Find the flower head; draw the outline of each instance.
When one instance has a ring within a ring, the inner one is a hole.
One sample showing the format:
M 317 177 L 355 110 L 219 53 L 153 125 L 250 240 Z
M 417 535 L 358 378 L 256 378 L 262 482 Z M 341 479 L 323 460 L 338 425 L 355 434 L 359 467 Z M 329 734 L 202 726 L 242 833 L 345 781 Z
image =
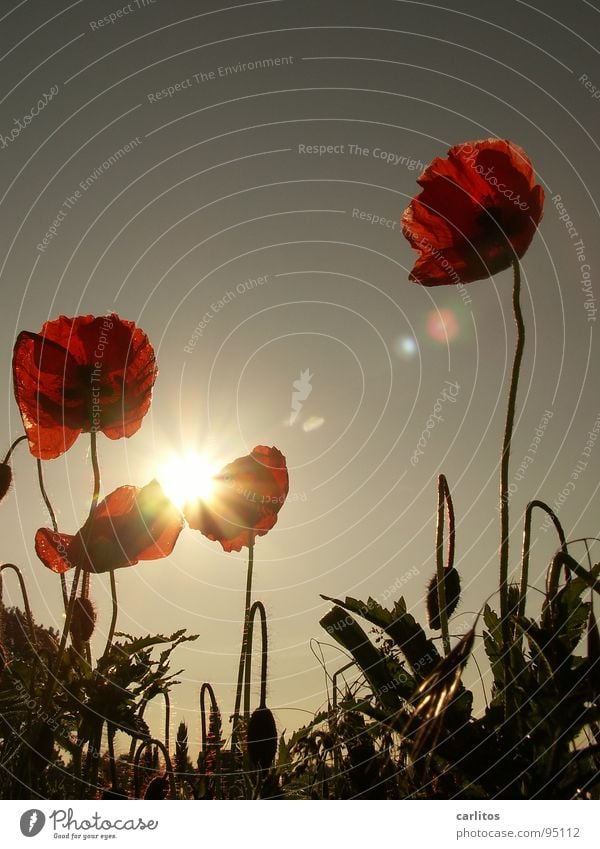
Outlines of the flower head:
M 215 483 L 210 500 L 206 501 L 199 499 L 185 505 L 184 514 L 190 526 L 200 531 L 211 540 L 218 541 L 226 552 L 240 551 L 243 546 L 249 546 L 254 537 L 266 534 L 276 523 L 277 515 L 287 496 L 289 489 L 289 481 L 285 458 L 276 447 L 256 446 L 250 454 L 239 458 L 224 467 L 215 478 Z
M 488 277 L 509 267 L 516 257 L 522 257 L 529 245 L 542 216 L 544 193 L 542 187 L 536 184 L 532 165 L 522 148 L 507 140 L 488 139 L 460 144 L 449 149 L 447 158 L 436 158 L 417 180 L 423 191 L 414 198 L 403 214 L 401 222 L 404 235 L 420 254 L 411 273 L 410 280 L 428 286 L 466 283 Z
M 113 440 L 131 436 L 138 430 L 149 407 L 157 370 L 153 348 L 142 330 L 113 313 L 105 316 L 60 317 L 44 324 L 39 334 L 24 332 L 19 334 L 13 352 L 14 390 L 32 454 L 39 459 L 53 459 L 68 450 L 82 432 L 100 431 Z
M 163 558 L 170 554 L 184 525 L 183 517 L 165 495 L 157 481 L 153 481 L 144 487 L 122 486 L 111 493 L 98 504 L 86 522 L 76 535 L 58 534 L 46 528 L 38 529 L 35 539 L 36 553 L 45 565 L 54 572 L 63 573 L 78 565 L 86 572 L 101 573 L 136 564 L 141 560 L 153 560 Z

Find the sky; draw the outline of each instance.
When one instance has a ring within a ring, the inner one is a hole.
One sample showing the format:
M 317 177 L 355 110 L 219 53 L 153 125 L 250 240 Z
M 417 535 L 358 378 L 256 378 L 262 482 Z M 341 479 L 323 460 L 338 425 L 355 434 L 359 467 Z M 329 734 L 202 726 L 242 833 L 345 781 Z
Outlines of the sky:
M 152 406 L 139 433 L 127 441 L 98 440 L 104 495 L 122 484 L 148 484 L 170 454 L 199 451 L 224 464 L 261 444 L 277 446 L 287 457 L 291 491 L 274 530 L 257 542 L 254 594 L 268 609 L 270 645 L 268 700 L 281 731 L 295 729 L 327 702 L 326 678 L 347 661 L 318 623 L 330 606 L 319 595 L 369 597 L 391 605 L 402 593 L 412 614 L 425 623 L 424 589 L 433 573 L 437 475 L 447 475 L 457 514 L 457 563 L 464 589 L 451 633 L 463 634 L 497 585 L 499 456 L 514 338 L 510 271 L 467 286 L 429 289 L 407 282 L 416 255 L 400 233 L 399 219 L 425 166 L 455 143 L 493 136 L 510 139 L 525 148 L 546 191 L 545 217 L 523 261 L 523 305 L 527 330 L 511 465 L 511 574 L 517 576 L 523 512 L 528 501 L 539 497 L 555 507 L 570 539 L 598 534 L 600 446 L 590 435 L 599 419 L 597 305 L 600 78 L 599 50 L 589 41 L 600 22 L 600 6 L 586 0 L 413 2 L 409 0 L 264 0 L 257 2 L 162 0 L 42 2 L 0 2 L 0 387 L 5 448 L 22 432 L 9 365 L 17 332 L 38 330 L 50 317 L 114 311 L 143 328 L 155 348 L 159 370 Z M 186 528 L 170 558 L 118 571 L 119 630 L 139 634 L 187 630 L 199 638 L 175 652 L 182 684 L 173 692 L 173 729 L 185 718 L 193 752 L 199 740 L 198 692 L 203 681 L 212 681 L 226 722 L 233 708 L 245 583 L 246 559 Z M 59 581 L 36 559 L 32 537 L 49 520 L 37 488 L 35 462 L 23 445 L 14 453 L 14 487 L 0 509 L 1 560 L 22 567 L 37 621 L 62 627 Z M 81 437 L 68 454 L 45 464 L 46 482 L 63 531 L 74 532 L 87 515 L 92 486 L 88 441 Z M 531 583 L 540 589 L 556 540 L 539 514 L 534 520 Z M 90 587 L 99 617 L 93 648 L 101 652 L 110 621 L 109 577 L 97 576 Z M 471 666 L 466 674 L 480 710 L 492 684 L 478 643 L 483 682 Z M 155 703 L 147 714 L 155 734 L 161 731 L 163 706 Z M 17 589 L 6 581 L 5 600 L 18 600 Z M 426 427 L 436 404 L 443 420 Z M 425 429 L 428 447 L 415 453 Z

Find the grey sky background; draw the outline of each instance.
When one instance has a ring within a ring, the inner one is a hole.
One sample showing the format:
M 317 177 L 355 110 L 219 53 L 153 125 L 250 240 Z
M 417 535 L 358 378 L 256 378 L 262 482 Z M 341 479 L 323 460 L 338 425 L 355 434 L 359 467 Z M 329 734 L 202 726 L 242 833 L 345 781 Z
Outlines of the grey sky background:
M 423 592 L 434 569 L 436 476 L 446 473 L 457 510 L 457 564 L 465 587 L 452 632 L 462 634 L 497 583 L 498 462 L 514 337 L 510 271 L 466 287 L 466 298 L 452 286 L 428 290 L 407 282 L 416 255 L 399 232 L 398 218 L 417 189 L 418 168 L 458 142 L 498 135 L 524 146 L 546 191 L 545 218 L 523 262 L 527 333 L 511 471 L 512 574 L 516 574 L 526 501 L 540 497 L 555 506 L 570 538 L 598 534 L 600 446 L 594 443 L 585 468 L 556 508 L 600 415 L 596 318 L 600 94 L 600 7 L 586 0 L 427 3 L 384 0 L 369 2 L 182 2 L 2 2 L 0 6 L 0 180 L 1 384 L 5 447 L 21 432 L 10 372 L 11 347 L 20 329 L 38 331 L 47 318 L 112 310 L 142 326 L 156 349 L 160 371 L 151 411 L 135 438 L 99 444 L 104 494 L 125 483 L 147 484 L 168 452 L 194 448 L 228 461 L 260 444 L 275 445 L 288 457 L 291 491 L 275 529 L 256 544 L 255 594 L 268 610 L 271 648 L 269 699 L 281 730 L 296 728 L 326 701 L 324 672 L 310 650 L 310 639 L 331 642 L 317 623 L 328 607 L 318 594 L 394 600 L 403 593 L 413 614 L 424 622 Z M 202 681 L 213 681 L 226 723 L 232 709 L 242 617 L 246 561 L 186 528 L 171 558 L 118 572 L 121 631 L 168 633 L 185 626 L 200 639 L 176 652 L 183 683 L 174 692 L 173 724 L 187 719 L 193 751 L 199 739 L 198 692 Z M 57 627 L 62 625 L 59 582 L 34 556 L 33 533 L 48 520 L 37 490 L 35 462 L 22 446 L 14 456 L 15 487 L 0 510 L 1 557 L 24 569 L 36 620 Z M 64 532 L 76 531 L 90 508 L 91 473 L 85 437 L 65 456 L 46 464 L 48 486 Z M 539 588 L 556 540 L 536 516 L 531 581 Z M 100 611 L 95 647 L 102 648 L 110 618 L 110 584 L 105 576 L 92 579 L 92 596 Z M 310 369 L 312 390 L 293 426 L 288 425 L 294 381 Z M 409 461 L 439 397 L 444 409 L 416 466 Z M 523 480 L 513 479 L 547 410 L 553 413 Z M 39 115 L 11 139 L 16 124 L 54 86 L 57 90 Z M 286 57 L 275 66 L 221 75 L 218 69 Z M 575 244 L 582 238 L 592 286 L 586 295 Z M 579 236 L 572 239 L 551 198 L 559 194 Z M 346 662 L 338 650 L 323 648 L 330 674 Z M 447 318 L 448 340 L 434 330 L 439 309 Z M 307 145 L 335 146 L 328 155 L 303 152 Z M 162 705 L 147 714 L 159 734 Z M 484 704 L 476 672 L 469 667 L 470 681 Z M 99 19 L 122 10 L 114 23 L 98 26 Z M 451 401 L 441 395 L 447 381 L 456 388 Z M 134 140 L 130 150 L 111 165 L 110 158 Z M 62 210 L 55 236 L 41 243 Z M 373 224 L 360 212 L 381 217 L 389 226 Z M 7 582 L 6 597 L 16 601 L 16 589 Z M 170 97 L 156 93 L 183 83 Z

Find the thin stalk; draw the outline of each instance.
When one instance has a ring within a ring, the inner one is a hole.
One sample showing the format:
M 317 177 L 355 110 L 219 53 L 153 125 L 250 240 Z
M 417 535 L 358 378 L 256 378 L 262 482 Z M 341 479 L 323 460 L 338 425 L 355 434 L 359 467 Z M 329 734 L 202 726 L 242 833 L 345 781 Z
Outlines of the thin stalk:
M 251 681 L 254 622 L 257 611 L 260 615 L 261 621 L 261 680 L 260 699 L 259 708 L 266 707 L 267 670 L 268 662 L 268 641 L 266 611 L 262 602 L 258 601 L 253 604 L 249 615 L 248 642 L 248 660 L 245 667 L 244 710 L 245 717 L 249 717 L 250 711 L 250 689 Z
M 6 569 L 14 571 L 18 579 L 21 591 L 29 635 L 29 639 L 31 647 L 34 653 L 34 673 L 31 678 L 30 691 L 32 697 L 34 696 L 36 687 L 35 676 L 39 660 L 35 630 L 25 582 L 22 574 L 19 568 L 15 564 L 8 563 L 0 566 L 0 602 L 2 601 L 3 593 L 3 589 L 2 572 Z M 2 635 L 2 624 L 0 615 L 0 638 Z
M 90 516 L 93 514 L 98 502 L 100 491 L 100 472 L 97 449 L 97 431 L 92 431 L 90 435 L 90 450 L 94 479 L 92 498 L 90 508 Z
M 14 572 L 17 576 L 21 591 L 25 612 L 28 627 L 30 634 L 30 643 L 37 656 L 37 643 L 31 610 L 26 587 L 24 579 L 20 569 L 15 565 L 11 563 L 0 565 L 0 602 L 2 599 L 2 592 L 3 588 L 1 575 L 4 570 L 8 569 Z
M 508 649 L 510 641 L 508 598 L 509 544 L 509 473 L 510 455 L 514 424 L 519 377 L 525 342 L 525 326 L 520 303 L 521 281 L 521 273 L 519 260 L 516 256 L 513 261 L 514 278 L 513 293 L 513 310 L 517 331 L 517 337 L 508 398 L 506 419 L 501 459 L 500 490 L 500 554 L 499 587 L 504 670 L 506 680 L 508 677 Z
M 134 758 L 136 742 L 137 738 L 135 732 L 131 731 L 132 736 L 128 759 L 128 763 L 131 764 Z M 138 710 L 138 716 L 140 720 L 142 720 L 148 703 L 148 699 L 143 699 Z
M 547 594 L 549 602 L 553 600 L 557 593 L 561 567 L 566 567 L 579 578 L 584 581 L 589 588 L 600 594 L 600 581 L 578 563 L 574 558 L 561 549 L 554 557 L 548 572 L 547 581 Z
M 58 673 L 66 645 L 76 598 L 77 590 L 83 569 L 79 563 L 76 567 L 65 617 L 65 621 L 54 666 L 54 672 Z M 91 458 L 94 478 L 93 491 L 88 519 L 92 516 L 98 501 L 100 490 L 100 472 L 97 451 L 97 432 L 91 431 L 90 438 Z M 58 679 L 55 673 L 50 679 L 45 701 L 46 707 L 49 703 Z M 88 541 L 84 539 L 84 547 Z
M 38 482 L 41 494 L 50 517 L 54 533 L 58 535 L 58 525 L 55 513 L 46 489 L 43 476 L 42 460 L 37 459 Z M 65 574 L 61 572 L 60 577 L 61 589 L 63 601 L 63 606 L 66 612 L 68 601 L 68 597 Z
M 163 693 L 165 704 L 165 721 L 164 744 L 167 751 L 169 751 L 170 747 L 170 732 L 171 710 L 170 700 L 168 692 L 165 690 Z
M 524 617 L 526 608 L 526 601 L 529 571 L 529 566 L 531 539 L 532 514 L 534 509 L 538 508 L 546 512 L 553 522 L 560 540 L 562 550 L 566 551 L 566 538 L 561 524 L 556 515 L 549 506 L 542 501 L 538 500 L 533 500 L 527 504 L 524 520 L 523 543 L 521 565 L 521 577 L 517 615 L 520 620 Z
M 165 768 L 169 781 L 171 799 L 177 799 L 177 792 L 175 779 L 171 760 L 168 752 L 164 745 L 160 740 L 154 739 L 150 739 L 141 743 L 136 752 L 134 760 L 134 790 L 135 798 L 139 800 L 141 790 L 139 776 L 139 764 L 142 752 L 149 746 L 156 746 L 161 750 L 165 763 Z
M 110 628 L 104 652 L 102 657 L 107 657 L 110 651 L 114 637 L 118 613 L 118 603 L 115 571 L 114 569 L 110 571 L 111 596 L 112 600 L 112 614 Z
M 218 711 L 218 705 L 214 691 L 211 684 L 207 682 L 202 684 L 200 692 L 201 735 L 201 750 L 204 752 L 207 748 L 207 728 L 206 715 L 205 698 L 207 692 L 211 702 L 211 711 L 215 713 Z
M 436 562 L 438 599 L 439 613 L 443 647 L 445 656 L 450 653 L 450 644 L 446 596 L 444 561 L 444 540 L 445 506 L 444 479 L 441 474 L 438 479 L 438 502 L 436 536 Z
M 7 452 L 3 460 L 3 464 L 8 464 L 13 453 L 16 447 L 23 441 L 28 438 L 26 435 L 22 435 L 15 440 L 10 447 Z
M 235 706 L 233 718 L 232 741 L 232 750 L 234 749 L 237 738 L 244 677 L 244 672 L 247 659 L 247 644 L 249 617 L 251 602 L 252 583 L 254 559 L 254 538 L 251 531 L 249 540 L 247 574 L 245 600 L 245 609 L 242 642 L 238 672 Z
M 115 728 L 111 724 L 107 722 L 107 735 L 109 759 L 109 763 L 112 788 L 115 789 L 118 787 L 118 778 L 116 764 L 114 745 Z

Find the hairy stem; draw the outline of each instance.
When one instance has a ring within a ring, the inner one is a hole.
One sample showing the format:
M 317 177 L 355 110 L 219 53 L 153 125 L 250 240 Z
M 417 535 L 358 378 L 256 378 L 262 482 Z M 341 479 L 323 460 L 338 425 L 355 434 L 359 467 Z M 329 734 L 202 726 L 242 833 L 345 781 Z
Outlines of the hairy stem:
M 58 534 L 58 526 L 55 513 L 44 483 L 42 462 L 39 458 L 37 461 L 38 481 L 41 494 L 50 517 L 54 533 Z M 63 606 L 66 612 L 68 601 L 68 597 L 65 574 L 61 572 L 60 577 L 61 589 L 63 601 Z
M 238 672 L 238 676 L 233 720 L 232 741 L 232 749 L 234 749 L 237 736 L 244 678 L 244 672 L 247 660 L 247 648 L 249 617 L 251 605 L 252 582 L 254 559 L 254 540 L 252 532 L 249 541 L 247 574 L 245 600 L 245 609 L 242 642 Z
M 28 437 L 26 435 L 22 435 L 15 440 L 10 447 L 2 462 L 6 464 L 9 462 L 13 452 L 18 445 Z
M 501 459 L 500 490 L 500 555 L 499 588 L 504 668 L 506 677 L 508 673 L 508 649 L 510 641 L 508 598 L 509 544 L 509 475 L 510 453 L 514 424 L 519 377 L 525 342 L 525 327 L 520 303 L 521 281 L 520 261 L 515 257 L 513 261 L 514 278 L 513 295 L 513 309 L 517 332 L 517 338 L 513 362 L 509 393 Z
M 437 583 L 438 602 L 440 623 L 444 653 L 446 657 L 450 652 L 450 643 L 446 596 L 445 574 L 444 563 L 444 540 L 445 506 L 444 478 L 441 474 L 438 479 L 438 502 L 436 536 L 436 561 Z

